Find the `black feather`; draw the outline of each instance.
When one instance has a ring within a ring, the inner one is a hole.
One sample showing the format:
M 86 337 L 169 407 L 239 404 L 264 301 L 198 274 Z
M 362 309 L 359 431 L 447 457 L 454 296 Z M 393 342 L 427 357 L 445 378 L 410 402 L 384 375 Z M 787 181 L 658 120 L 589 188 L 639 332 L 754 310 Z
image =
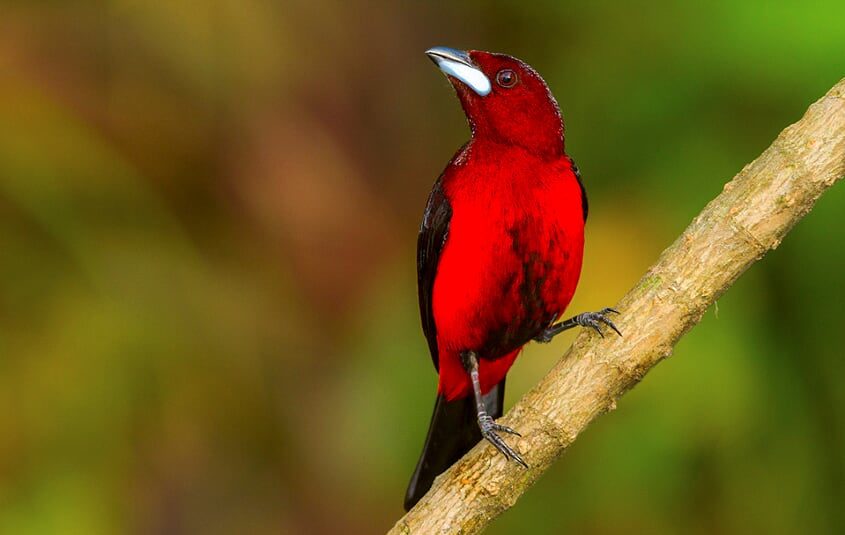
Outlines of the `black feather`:
M 581 175 L 580 170 L 571 157 L 569 157 L 571 168 L 577 180 L 580 189 L 581 195 L 582 211 L 583 219 L 586 223 L 589 209 L 587 196 L 585 188 L 583 184 Z

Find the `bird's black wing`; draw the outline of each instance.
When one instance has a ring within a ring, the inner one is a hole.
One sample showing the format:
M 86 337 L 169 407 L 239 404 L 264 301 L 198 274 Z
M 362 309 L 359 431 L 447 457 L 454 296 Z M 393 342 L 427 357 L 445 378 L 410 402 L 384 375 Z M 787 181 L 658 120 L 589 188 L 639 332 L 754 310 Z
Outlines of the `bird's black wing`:
M 441 176 L 434 185 L 428 199 L 418 237 L 417 257 L 418 289 L 420 312 L 423 330 L 427 340 L 435 368 L 439 369 L 439 364 L 435 322 L 433 315 L 432 303 L 434 282 L 442 250 L 447 238 L 452 211 L 451 206 L 443 190 Z
M 586 222 L 588 214 L 588 201 L 586 191 L 582 181 L 580 170 L 574 161 L 570 156 L 569 159 L 571 168 L 577 180 L 580 189 L 581 195 L 582 211 L 583 221 Z

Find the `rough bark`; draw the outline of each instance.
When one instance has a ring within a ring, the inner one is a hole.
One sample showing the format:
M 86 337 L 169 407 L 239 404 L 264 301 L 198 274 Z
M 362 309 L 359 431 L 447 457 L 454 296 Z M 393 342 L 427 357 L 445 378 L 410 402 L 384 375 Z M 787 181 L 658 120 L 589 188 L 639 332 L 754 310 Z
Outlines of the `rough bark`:
M 527 470 L 509 461 L 483 441 L 436 480 L 430 492 L 390 530 L 390 534 L 478 533 L 510 506 L 545 472 L 595 417 L 615 408 L 617 399 L 641 380 L 646 373 L 668 355 L 681 337 L 699 321 L 706 310 L 747 268 L 779 244 L 791 227 L 810 211 L 823 192 L 845 175 L 845 78 L 806 111 L 803 119 L 785 129 L 767 150 L 725 185 L 722 193 L 709 203 L 617 306 L 621 313 L 616 322 L 625 337 L 611 336 L 602 339 L 586 328 L 549 373 L 513 407 L 501 422 L 522 432 L 522 439 L 509 438 L 531 467 Z

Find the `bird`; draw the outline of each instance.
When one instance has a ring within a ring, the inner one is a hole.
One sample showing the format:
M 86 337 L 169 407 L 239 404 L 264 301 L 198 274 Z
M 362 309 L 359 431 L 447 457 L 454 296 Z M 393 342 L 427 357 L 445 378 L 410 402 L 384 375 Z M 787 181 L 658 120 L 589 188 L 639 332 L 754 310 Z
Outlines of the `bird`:
M 524 346 L 531 341 L 548 342 L 561 332 L 577 326 L 592 328 L 604 337 L 602 329 L 608 327 L 622 335 L 609 316 L 619 312 L 610 307 L 559 321 L 572 298 L 581 274 L 588 203 L 579 169 L 565 151 L 564 124 L 559 106 L 543 78 L 525 62 L 505 54 L 437 46 L 424 52 L 449 80 L 464 111 L 472 135 L 453 156 L 429 193 L 418 236 L 417 251 L 418 295 L 422 328 L 439 379 L 436 400 L 425 443 L 403 501 L 407 511 L 421 499 L 438 476 L 484 438 L 508 459 L 529 468 L 522 456 L 504 438 L 508 435 L 520 436 L 518 431 L 495 422 L 503 413 L 505 376 Z

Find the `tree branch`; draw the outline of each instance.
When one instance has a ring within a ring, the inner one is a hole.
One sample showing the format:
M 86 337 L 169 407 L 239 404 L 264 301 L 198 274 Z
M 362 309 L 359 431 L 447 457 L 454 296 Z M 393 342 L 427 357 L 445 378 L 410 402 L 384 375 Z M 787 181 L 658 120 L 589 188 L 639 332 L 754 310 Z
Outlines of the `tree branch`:
M 476 533 L 509 507 L 542 475 L 594 418 L 616 407 L 616 400 L 643 378 L 649 370 L 668 355 L 681 337 L 699 321 L 707 308 L 752 264 L 776 247 L 793 225 L 809 212 L 820 195 L 845 174 L 845 78 L 808 110 L 802 119 L 784 130 L 767 150 L 724 186 L 724 191 L 703 210 L 616 307 L 622 312 L 617 323 L 625 336 L 600 338 L 585 328 L 567 352 L 537 386 L 527 393 L 501 421 L 524 434 L 515 444 L 530 466 L 528 470 L 508 461 L 483 441 L 437 479 L 429 493 L 390 530 L 389 534 Z

